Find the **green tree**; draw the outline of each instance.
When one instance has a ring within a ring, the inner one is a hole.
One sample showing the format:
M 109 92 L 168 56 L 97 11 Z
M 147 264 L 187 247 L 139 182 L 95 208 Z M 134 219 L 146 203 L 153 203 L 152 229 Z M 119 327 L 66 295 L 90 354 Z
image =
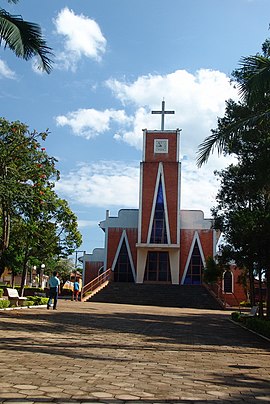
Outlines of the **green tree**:
M 235 142 L 239 136 L 244 131 L 261 126 L 269 126 L 270 112 L 270 41 L 266 40 L 262 46 L 262 54 L 251 56 L 241 58 L 239 68 L 233 71 L 232 75 L 242 101 L 238 104 L 230 100 L 227 103 L 227 110 L 232 106 L 235 113 L 233 118 L 231 114 L 229 122 L 223 119 L 223 126 L 221 129 L 221 122 L 219 122 L 219 130 L 211 130 L 212 134 L 207 137 L 199 146 L 198 150 L 197 163 L 199 167 L 208 161 L 210 155 L 216 149 L 218 154 L 230 152 L 230 144 Z
M 66 201 L 58 197 L 53 188 L 55 183 L 59 178 L 59 173 L 55 166 L 55 159 L 47 155 L 45 148 L 41 148 L 40 141 L 46 139 L 48 131 L 40 133 L 29 131 L 27 127 L 19 122 L 9 122 L 4 119 L 0 119 L 0 175 L 2 179 L 0 183 L 0 211 L 1 215 L 0 246 L 0 273 L 4 271 L 5 266 L 10 260 L 9 248 L 16 244 L 14 260 L 19 256 L 23 261 L 23 282 L 26 275 L 28 265 L 36 258 L 41 262 L 51 257 L 69 256 L 81 243 L 81 235 L 78 230 L 76 217 L 69 207 Z
M 64 283 L 68 280 L 70 280 L 70 278 L 73 272 L 75 271 L 74 262 L 71 258 L 62 258 L 58 260 L 55 260 L 51 268 L 51 271 L 50 271 L 52 274 L 52 270 L 56 270 L 58 273 L 63 283 Z
M 0 44 L 4 43 L 4 47 L 10 48 L 15 54 L 18 57 L 28 60 L 35 56 L 37 56 L 40 61 L 38 68 L 50 74 L 52 67 L 52 55 L 53 57 L 52 49 L 46 45 L 46 42 L 42 35 L 41 30 L 39 25 L 23 20 L 21 16 L 13 15 L 0 7 Z M 17 3 L 19 0 L 9 0 L 8 3 Z
M 256 172 L 252 170 L 252 165 L 241 162 L 236 165 L 231 165 L 219 173 L 221 184 L 216 199 L 217 203 L 216 207 L 212 210 L 216 226 L 223 232 L 224 238 L 226 243 L 231 246 L 231 258 L 235 260 L 238 266 L 249 269 L 250 289 L 252 293 L 254 288 L 254 272 L 256 266 L 256 274 L 261 283 L 263 275 L 269 280 L 270 268 L 270 252 L 268 246 L 270 242 L 270 205 L 269 197 L 260 186 L 260 181 L 257 180 Z M 267 315 L 269 318 L 270 308 L 270 303 L 268 298 L 267 311 Z M 262 313 L 262 300 L 261 303 L 261 315 Z
M 218 282 L 218 280 L 222 277 L 223 271 L 223 270 L 217 261 L 212 257 L 207 257 L 205 267 L 203 273 L 203 278 L 206 283 L 210 284 Z
M 269 41 L 263 44 L 263 54 L 242 58 L 240 68 L 234 71 L 233 76 L 236 81 L 241 97 L 241 102 L 227 101 L 224 118 L 218 118 L 218 125 L 199 147 L 197 163 L 199 167 L 208 160 L 211 152 L 216 148 L 219 154 L 234 155 L 238 162 L 219 173 L 221 184 L 217 197 L 217 205 L 213 212 L 216 223 L 224 233 L 226 241 L 233 248 L 235 257 L 249 270 L 250 283 L 253 281 L 255 269 L 260 282 L 264 275 L 267 281 L 267 287 L 270 292 L 270 270 L 269 266 L 270 260 L 269 248 L 270 238 L 270 169 L 269 164 L 270 134 L 269 130 L 270 114 Z M 270 319 L 270 293 L 268 293 L 267 315 Z

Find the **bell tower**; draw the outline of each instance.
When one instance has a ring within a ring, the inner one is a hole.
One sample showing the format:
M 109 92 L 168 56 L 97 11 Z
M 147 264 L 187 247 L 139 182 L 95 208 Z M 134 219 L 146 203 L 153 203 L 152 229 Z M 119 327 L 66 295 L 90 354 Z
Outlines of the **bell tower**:
M 165 101 L 162 101 L 162 111 L 152 111 L 153 114 L 161 114 L 161 130 L 143 130 L 143 155 L 140 167 L 140 191 L 139 214 L 137 253 L 137 283 L 154 283 L 158 282 L 165 283 L 179 284 L 180 242 L 180 172 L 181 166 L 179 158 L 180 130 L 164 130 L 164 118 L 165 114 L 171 114 L 175 111 L 165 111 Z

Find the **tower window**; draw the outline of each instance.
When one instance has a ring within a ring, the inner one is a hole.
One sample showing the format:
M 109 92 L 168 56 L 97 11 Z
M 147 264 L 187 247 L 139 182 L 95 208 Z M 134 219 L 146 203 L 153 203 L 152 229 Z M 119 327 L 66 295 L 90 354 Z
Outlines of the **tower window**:
M 167 243 L 167 234 L 166 230 L 165 213 L 164 202 L 163 191 L 161 181 L 160 181 L 158 189 L 154 216 L 151 236 L 150 241 L 150 243 L 168 244 Z

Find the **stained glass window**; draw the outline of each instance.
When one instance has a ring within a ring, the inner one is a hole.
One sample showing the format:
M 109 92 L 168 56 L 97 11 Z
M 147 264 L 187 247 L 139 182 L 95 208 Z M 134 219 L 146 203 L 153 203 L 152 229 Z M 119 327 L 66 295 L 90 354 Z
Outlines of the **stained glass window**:
M 128 253 L 125 240 L 124 240 L 122 244 L 114 271 L 114 281 L 117 282 L 134 282 L 134 279 Z
M 165 215 L 164 202 L 163 191 L 161 181 L 160 181 L 158 189 L 154 216 L 152 230 L 151 234 L 150 243 L 168 244 L 167 243 L 167 235 L 166 228 Z
M 197 241 L 196 240 L 193 250 L 192 255 L 190 261 L 185 279 L 184 284 L 192 284 L 196 285 L 201 284 L 202 280 L 203 263 Z

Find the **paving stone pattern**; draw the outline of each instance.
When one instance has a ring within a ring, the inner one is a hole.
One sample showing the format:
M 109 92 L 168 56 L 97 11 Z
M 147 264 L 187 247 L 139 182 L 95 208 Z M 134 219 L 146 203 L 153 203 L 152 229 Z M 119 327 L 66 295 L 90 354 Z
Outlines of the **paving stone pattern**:
M 87 302 L 83 303 L 61 300 L 57 312 L 43 308 L 0 311 L 0 403 L 12 404 L 27 403 L 104 403 L 113 404 L 128 403 L 132 404 L 139 403 L 157 404 L 164 403 L 270 403 L 270 342 L 232 323 L 229 319 L 229 313 L 224 311 L 175 308 L 162 308 L 154 306 L 141 306 Z

